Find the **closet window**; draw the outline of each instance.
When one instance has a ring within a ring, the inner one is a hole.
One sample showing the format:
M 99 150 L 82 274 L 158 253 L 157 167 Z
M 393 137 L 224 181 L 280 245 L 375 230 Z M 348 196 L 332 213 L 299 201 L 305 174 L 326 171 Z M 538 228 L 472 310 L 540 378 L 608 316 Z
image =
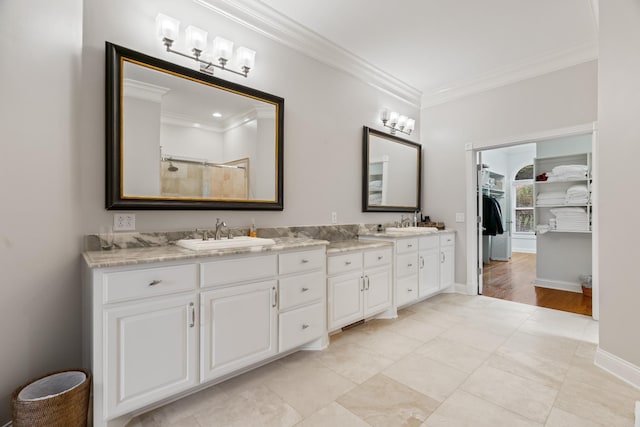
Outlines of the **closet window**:
M 514 228 L 513 232 L 530 234 L 534 234 L 534 207 L 533 164 L 522 167 L 516 174 L 513 182 L 514 206 Z

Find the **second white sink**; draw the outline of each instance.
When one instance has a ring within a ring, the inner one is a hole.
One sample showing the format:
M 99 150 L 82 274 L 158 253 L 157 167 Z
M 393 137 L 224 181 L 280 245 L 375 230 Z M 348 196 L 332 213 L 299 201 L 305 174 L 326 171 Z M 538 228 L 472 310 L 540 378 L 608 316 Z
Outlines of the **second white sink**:
M 220 240 L 210 239 L 206 240 L 198 239 L 184 239 L 176 241 L 176 245 L 189 249 L 198 251 L 199 250 L 211 250 L 233 248 L 240 248 L 260 246 L 267 246 L 274 245 L 275 241 L 271 239 L 259 238 L 244 236 L 240 236 L 229 239 L 225 238 Z
M 436 227 L 416 227 L 410 226 L 412 227 L 387 227 L 385 231 L 395 233 L 401 232 L 402 233 L 407 233 L 424 234 L 434 232 L 438 230 Z

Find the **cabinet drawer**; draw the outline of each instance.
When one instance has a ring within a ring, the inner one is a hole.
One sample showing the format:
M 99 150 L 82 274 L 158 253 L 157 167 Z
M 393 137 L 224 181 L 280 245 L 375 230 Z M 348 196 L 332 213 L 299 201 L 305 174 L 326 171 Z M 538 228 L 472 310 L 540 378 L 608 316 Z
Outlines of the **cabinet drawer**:
M 406 276 L 412 274 L 416 274 L 418 270 L 418 258 L 417 254 L 407 254 L 403 255 L 397 255 L 397 277 L 401 277 Z
M 440 239 L 444 236 L 432 235 L 434 236 L 429 236 L 421 237 L 419 241 L 419 246 L 420 250 L 434 249 L 438 249 Z
M 397 252 L 398 254 L 411 252 L 413 251 L 417 251 L 418 249 L 418 238 L 412 238 L 410 239 L 399 239 L 396 244 L 397 246 Z
M 439 236 L 440 238 L 440 246 L 453 246 L 455 243 L 455 236 L 452 232 L 447 234 L 443 234 Z
M 281 311 L 295 306 L 317 300 L 323 299 L 325 295 L 326 282 L 324 273 L 322 271 L 313 273 L 281 279 L 279 282 L 279 307 Z
M 328 274 L 331 275 L 337 274 L 349 271 L 362 270 L 362 252 L 357 252 L 349 253 L 340 255 L 336 255 L 328 257 L 327 262 L 328 263 L 327 268 Z
M 309 271 L 322 268 L 324 265 L 326 256 L 324 250 L 314 250 L 310 251 L 305 251 L 282 254 L 279 255 L 279 272 L 281 275 L 299 272 Z
M 218 260 L 201 264 L 201 282 L 203 287 L 211 287 L 252 280 L 274 278 L 277 273 L 277 267 L 276 254 L 271 255 Z
M 401 306 L 410 302 L 418 298 L 418 279 L 417 275 L 413 275 L 403 278 L 399 278 L 397 281 L 396 306 Z
M 322 335 L 325 329 L 324 305 L 322 302 L 315 304 L 297 309 L 279 315 L 279 351 L 282 352 L 291 349 L 318 338 Z
M 364 253 L 364 268 L 370 268 L 380 266 L 387 265 L 391 263 L 392 256 L 392 252 L 390 248 L 388 249 L 384 249 L 372 251 L 368 251 Z
M 197 264 L 170 266 L 127 271 L 122 272 L 106 273 L 103 277 L 103 302 L 107 303 L 174 293 L 196 289 L 197 283 Z

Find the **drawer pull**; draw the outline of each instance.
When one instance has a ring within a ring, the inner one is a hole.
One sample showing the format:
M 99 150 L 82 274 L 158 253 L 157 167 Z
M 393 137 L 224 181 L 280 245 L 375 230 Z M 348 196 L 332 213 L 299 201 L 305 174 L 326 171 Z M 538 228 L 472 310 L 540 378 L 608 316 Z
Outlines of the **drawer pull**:
M 272 287 L 272 290 L 274 295 L 274 299 L 272 307 L 276 307 L 278 303 L 278 293 L 276 289 L 276 287 Z
M 414 290 L 410 288 L 409 287 L 408 292 L 412 292 Z
M 309 262 L 309 260 L 307 259 L 303 259 L 302 258 L 301 263 L 305 264 Z
M 148 286 L 154 286 L 161 283 L 163 281 L 161 280 L 152 280 L 154 281 L 150 282 Z
M 376 259 L 381 260 L 383 259 L 383 256 L 377 256 L 379 257 Z
M 306 292 L 310 290 L 308 289 L 310 288 L 304 287 L 300 290 L 303 292 Z
M 409 262 L 408 267 L 412 267 L 412 265 L 414 264 L 410 263 Z
M 302 327 L 303 330 L 309 328 L 310 325 L 306 324 L 303 324 Z
M 351 265 L 352 262 L 350 261 L 345 261 L 345 265 L 348 265 L 346 266 Z
M 414 246 L 412 244 L 408 244 L 407 246 L 408 248 L 412 248 Z
M 195 312 L 194 303 L 192 302 L 190 303 L 189 304 L 190 318 L 190 322 L 189 327 L 194 327 L 195 325 Z

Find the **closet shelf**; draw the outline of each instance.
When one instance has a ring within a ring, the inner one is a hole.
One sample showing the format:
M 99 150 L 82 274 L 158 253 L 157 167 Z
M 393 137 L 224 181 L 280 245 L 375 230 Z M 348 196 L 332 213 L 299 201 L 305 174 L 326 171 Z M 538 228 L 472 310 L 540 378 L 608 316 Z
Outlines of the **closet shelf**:
M 550 181 L 535 181 L 536 186 L 537 185 L 551 185 L 555 184 L 572 183 L 586 182 L 591 180 L 591 178 L 585 178 L 583 179 L 562 180 Z
M 535 208 L 549 208 L 568 207 L 592 207 L 591 203 L 587 203 L 589 204 L 564 204 L 544 205 L 536 205 Z

